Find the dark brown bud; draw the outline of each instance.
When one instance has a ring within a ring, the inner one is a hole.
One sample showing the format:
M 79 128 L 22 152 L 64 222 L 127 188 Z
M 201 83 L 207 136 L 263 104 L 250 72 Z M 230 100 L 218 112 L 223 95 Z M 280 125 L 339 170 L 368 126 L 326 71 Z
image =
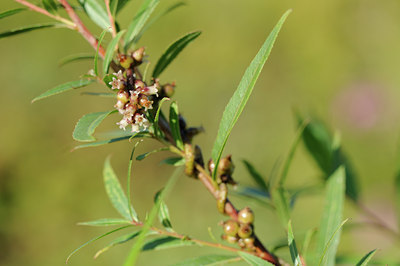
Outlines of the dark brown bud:
M 233 173 L 234 167 L 234 166 L 231 159 L 231 155 L 229 155 L 226 157 L 221 159 L 218 166 L 218 174 L 221 175 L 230 175 Z
M 239 224 L 235 221 L 233 220 L 229 220 L 225 222 L 224 223 L 224 231 L 226 235 L 232 236 L 236 236 L 238 232 L 239 228 Z
M 252 226 L 249 224 L 240 224 L 240 227 L 238 231 L 238 234 L 240 238 L 248 238 L 252 235 L 253 231 Z
M 202 167 L 204 167 L 204 163 L 202 154 L 201 149 L 197 144 L 195 147 L 195 162 L 199 164 Z
M 254 221 L 254 214 L 252 210 L 248 207 L 246 207 L 239 212 L 238 217 L 238 221 L 243 224 L 252 224 Z
M 142 47 L 136 50 L 132 53 L 132 57 L 135 61 L 139 63 L 142 62 L 144 56 L 145 50 L 145 49 L 146 48 Z
M 164 93 L 167 97 L 172 97 L 175 91 L 175 85 L 174 83 L 172 84 L 165 84 L 162 88 L 162 89 Z

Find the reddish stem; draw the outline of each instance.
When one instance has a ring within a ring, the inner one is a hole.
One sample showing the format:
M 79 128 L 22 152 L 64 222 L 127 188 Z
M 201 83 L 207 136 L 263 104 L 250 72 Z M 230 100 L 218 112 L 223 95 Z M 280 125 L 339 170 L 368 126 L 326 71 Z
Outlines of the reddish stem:
M 116 29 L 114 19 L 110 9 L 110 0 L 104 0 L 105 2 L 106 7 L 107 11 L 110 24 L 112 28 L 112 34 L 113 38 L 115 38 L 117 33 L 116 34 Z

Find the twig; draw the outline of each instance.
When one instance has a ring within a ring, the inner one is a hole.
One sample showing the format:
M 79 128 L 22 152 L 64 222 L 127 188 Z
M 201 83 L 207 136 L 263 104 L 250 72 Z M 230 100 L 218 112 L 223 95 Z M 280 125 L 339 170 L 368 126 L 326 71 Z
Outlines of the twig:
M 73 29 L 77 26 L 71 21 L 56 15 L 54 15 L 48 12 L 48 11 L 37 6 L 24 0 L 14 0 L 17 2 L 25 6 L 34 11 L 45 15 L 51 18 L 61 22 L 67 25 L 69 28 Z
M 116 31 L 115 22 L 112 14 L 110 8 L 110 0 L 104 0 L 105 2 L 106 7 L 109 19 L 110 24 L 112 29 L 112 34 L 113 38 L 115 38 L 117 34 Z
M 97 50 L 98 42 L 98 41 L 91 33 L 86 27 L 81 20 L 74 10 L 69 4 L 67 0 L 59 0 L 62 5 L 73 22 L 75 23 L 75 27 L 78 32 L 84 37 L 95 50 Z M 101 57 L 104 58 L 105 54 L 105 52 L 104 48 L 100 45 L 98 50 Z

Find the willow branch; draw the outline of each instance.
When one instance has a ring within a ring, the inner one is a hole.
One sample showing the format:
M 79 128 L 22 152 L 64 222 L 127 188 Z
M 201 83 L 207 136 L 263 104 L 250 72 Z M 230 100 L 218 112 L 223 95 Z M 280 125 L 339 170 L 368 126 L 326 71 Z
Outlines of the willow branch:
M 59 1 L 62 5 L 71 19 L 75 24 L 75 28 L 89 43 L 95 50 L 97 50 L 98 42 L 98 41 L 89 30 L 88 30 L 74 10 L 69 4 L 67 0 L 59 0 Z M 104 48 L 100 45 L 98 50 L 99 54 L 103 59 L 105 55 L 105 51 Z
M 14 0 L 17 2 L 27 7 L 33 11 L 40 13 L 49 17 L 53 19 L 61 22 L 67 25 L 69 28 L 74 29 L 76 26 L 73 22 L 64 18 L 50 13 L 46 10 L 39 7 L 31 3 L 24 0 Z

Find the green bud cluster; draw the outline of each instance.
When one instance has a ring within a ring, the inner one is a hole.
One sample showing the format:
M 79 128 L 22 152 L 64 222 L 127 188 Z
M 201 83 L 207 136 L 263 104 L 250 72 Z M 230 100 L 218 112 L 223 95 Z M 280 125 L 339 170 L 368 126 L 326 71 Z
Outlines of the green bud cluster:
M 229 243 L 237 243 L 241 249 L 254 250 L 255 246 L 254 245 L 255 240 L 254 237 L 254 224 L 253 226 L 254 218 L 254 214 L 250 208 L 247 207 L 239 211 L 237 221 L 231 219 L 223 223 L 224 234 L 222 235 L 222 239 L 226 240 Z

